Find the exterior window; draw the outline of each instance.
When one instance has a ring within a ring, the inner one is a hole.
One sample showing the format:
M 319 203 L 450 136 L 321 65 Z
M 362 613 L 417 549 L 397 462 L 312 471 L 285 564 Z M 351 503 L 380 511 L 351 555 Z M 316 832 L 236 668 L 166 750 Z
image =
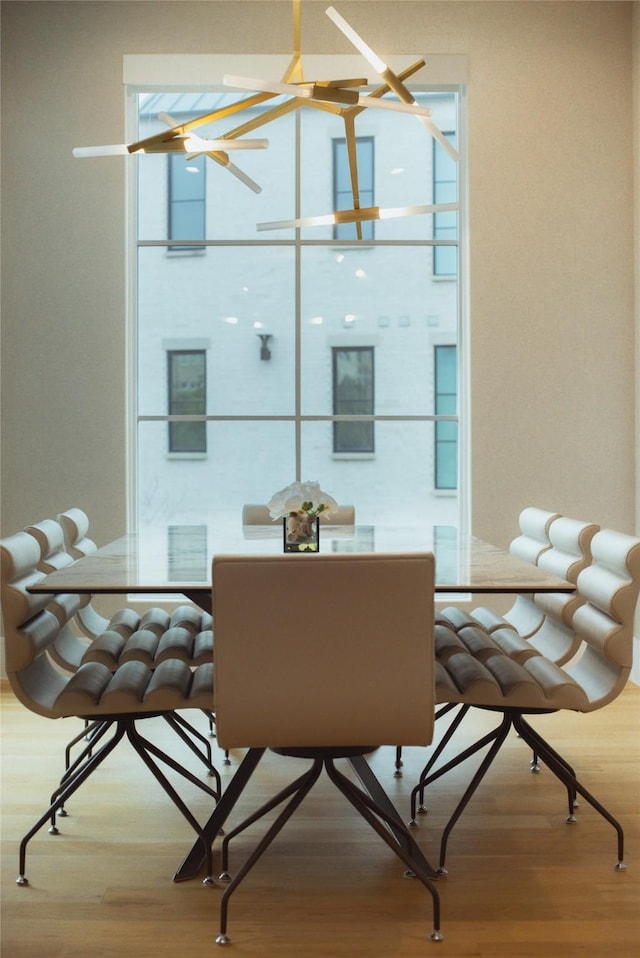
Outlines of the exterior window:
M 435 415 L 456 415 L 457 399 L 457 350 L 455 346 L 436 346 L 434 355 L 435 373 Z M 435 489 L 457 489 L 457 436 L 458 430 L 456 421 L 435 421 Z
M 353 198 L 346 139 L 333 139 L 333 198 L 335 210 L 348 209 L 353 208 Z M 374 205 L 374 148 L 373 137 L 357 137 L 356 148 L 360 207 L 369 207 Z M 342 224 L 334 228 L 334 239 L 352 240 L 356 238 L 356 224 Z M 364 221 L 362 225 L 362 240 L 372 240 L 374 236 L 373 221 Z
M 206 224 L 205 217 L 206 179 L 205 157 L 201 155 L 186 160 L 184 156 L 177 154 L 168 156 L 169 163 L 168 239 L 173 240 L 204 240 Z M 183 246 L 172 244 L 169 248 L 174 251 L 181 250 L 199 250 L 205 247 L 195 245 Z
M 433 159 L 433 193 L 434 203 L 444 203 L 455 202 L 457 198 L 457 170 L 455 162 L 441 149 L 437 148 L 434 140 Z M 433 271 L 435 276 L 455 276 L 457 272 L 457 246 L 435 246 L 433 250 Z M 434 239 L 451 240 L 457 240 L 457 214 L 453 212 L 439 212 L 434 215 Z M 454 133 L 446 132 L 446 137 L 455 146 L 457 141 Z
M 172 351 L 167 352 L 168 364 L 168 415 L 204 415 L 206 411 L 206 354 L 204 350 Z M 206 421 L 170 421 L 168 425 L 169 443 L 169 453 L 206 453 Z
M 334 415 L 372 415 L 374 411 L 374 353 L 372 347 L 341 348 L 333 347 L 333 369 Z M 346 422 L 334 422 L 334 453 L 372 453 L 374 449 L 374 423 L 370 421 L 348 421 Z

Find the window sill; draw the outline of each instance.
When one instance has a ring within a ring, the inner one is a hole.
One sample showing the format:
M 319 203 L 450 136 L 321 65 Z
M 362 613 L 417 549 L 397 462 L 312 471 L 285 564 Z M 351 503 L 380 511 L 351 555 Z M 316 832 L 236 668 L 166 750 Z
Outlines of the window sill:
M 194 460 L 206 460 L 209 455 L 205 452 L 201 453 L 193 452 L 176 452 L 172 453 L 167 453 L 167 459 L 171 461 Z
M 332 456 L 333 461 L 350 460 L 358 460 L 360 461 L 375 460 L 375 452 L 360 453 L 354 452 L 342 452 L 338 453 L 334 452 Z

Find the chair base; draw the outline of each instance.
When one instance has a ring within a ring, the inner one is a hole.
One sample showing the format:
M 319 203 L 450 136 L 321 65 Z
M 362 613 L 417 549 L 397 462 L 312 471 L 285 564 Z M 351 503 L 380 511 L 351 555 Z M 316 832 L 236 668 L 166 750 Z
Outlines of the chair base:
M 169 767 L 210 796 L 217 802 L 220 798 L 221 790 L 212 788 L 204 783 L 165 752 L 141 735 L 137 727 L 137 721 L 158 716 L 146 714 L 123 717 L 104 716 L 94 729 L 81 754 L 67 767 L 58 787 L 52 794 L 49 807 L 20 842 L 18 885 L 28 885 L 28 880 L 25 874 L 26 852 L 30 839 L 50 820 L 49 834 L 57 834 L 56 817 L 66 802 L 103 762 L 125 736 L 164 790 L 195 831 L 203 847 L 208 874 L 211 874 L 211 845 L 206 839 L 202 828 L 159 766 L 158 761 Z M 113 734 L 106 741 L 102 741 L 110 730 Z
M 577 794 L 581 795 L 616 831 L 618 856 L 615 869 L 621 871 L 627 869 L 624 860 L 624 834 L 621 825 L 611 814 L 579 781 L 573 768 L 525 719 L 524 715 L 547 714 L 550 710 L 523 710 L 514 708 L 502 709 L 488 706 L 483 710 L 501 712 L 502 718 L 499 725 L 435 771 L 433 769 L 444 748 L 471 706 L 464 706 L 457 714 L 425 767 L 417 784 L 411 792 L 411 815 L 410 826 L 416 826 L 416 805 L 419 796 L 421 812 L 425 813 L 424 794 L 428 785 L 485 747 L 490 746 L 481 763 L 446 825 L 442 835 L 438 875 L 447 875 L 445 863 L 448 840 L 453 828 L 496 757 L 511 728 L 533 751 L 537 768 L 531 765 L 532 771 L 539 770 L 537 759 L 541 760 L 567 789 L 568 813 L 566 822 L 573 825 L 577 820 L 573 811 L 578 807 Z
M 418 878 L 432 897 L 434 931 L 430 935 L 430 940 L 436 942 L 444 940 L 440 928 L 440 901 L 433 882 L 437 875 L 425 859 L 388 798 L 384 803 L 379 802 L 335 768 L 334 759 L 360 757 L 375 748 L 365 746 L 355 749 L 272 749 L 279 754 L 313 759 L 311 767 L 226 835 L 222 844 L 222 872 L 219 879 L 229 883 L 221 898 L 220 929 L 216 942 L 221 945 L 230 944 L 227 932 L 229 898 L 264 853 L 307 795 L 324 769 L 337 788 L 406 866 L 405 875 Z M 286 804 L 251 854 L 232 879 L 228 870 L 229 846 L 232 839 L 285 801 Z M 369 792 L 383 789 L 370 771 L 365 777 Z M 372 778 L 378 788 L 369 787 Z

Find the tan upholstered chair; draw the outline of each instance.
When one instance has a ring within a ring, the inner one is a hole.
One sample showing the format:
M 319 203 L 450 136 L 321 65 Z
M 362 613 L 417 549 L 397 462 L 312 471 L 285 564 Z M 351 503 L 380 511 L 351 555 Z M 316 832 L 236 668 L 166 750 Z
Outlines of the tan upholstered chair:
M 99 725 L 90 745 L 68 769 L 53 795 L 50 806 L 25 836 L 20 846 L 19 884 L 27 884 L 24 869 L 27 843 L 47 821 L 51 821 L 50 831 L 56 832 L 56 812 L 106 758 L 122 738 L 126 737 L 143 761 L 202 840 L 203 834 L 201 827 L 157 762 L 167 766 L 217 801 L 219 794 L 143 736 L 137 726 L 145 718 L 174 712 L 179 709 L 211 709 L 213 705 L 213 662 L 192 669 L 177 659 L 163 661 L 153 671 L 141 661 L 126 661 L 114 670 L 97 661 L 84 662 L 74 673 L 62 671 L 55 663 L 57 658 L 52 653 L 60 634 L 68 625 L 74 613 L 74 604 L 57 601 L 52 605 L 53 596 L 29 593 L 28 588 L 44 577 L 37 568 L 41 555 L 37 539 L 24 531 L 0 540 L 2 579 L 1 593 L 7 677 L 17 698 L 26 708 L 46 718 L 56 719 L 74 716 Z M 210 849 L 205 841 L 207 862 L 210 871 Z
M 225 747 L 273 748 L 279 755 L 310 759 L 311 765 L 298 779 L 225 837 L 222 850 L 223 880 L 228 879 L 227 866 L 230 840 L 268 811 L 287 802 L 270 829 L 228 886 L 222 898 L 219 943 L 227 943 L 227 908 L 232 893 L 304 798 L 324 768 L 337 787 L 433 895 L 435 941 L 440 939 L 438 895 L 430 880 L 433 875 L 380 785 L 364 793 L 334 765 L 340 756 L 367 766 L 363 756 L 382 743 L 428 744 L 433 732 L 433 646 L 432 642 L 434 562 L 431 554 L 392 555 L 321 554 L 312 556 L 215 556 L 213 563 L 213 612 L 216 625 L 215 696 L 219 742 Z M 370 795 L 375 790 L 385 797 L 377 804 Z
M 489 768 L 512 727 L 566 787 L 569 807 L 568 822 L 575 822 L 575 798 L 578 793 L 615 828 L 618 840 L 617 870 L 624 869 L 624 835 L 620 824 L 584 787 L 571 767 L 528 722 L 528 717 L 564 709 L 586 713 L 602 708 L 618 696 L 626 684 L 632 666 L 633 622 L 640 584 L 640 539 L 609 530 L 599 530 L 591 540 L 592 562 L 577 575 L 577 602 L 573 605 L 569 627 L 581 644 L 579 652 L 563 667 L 537 651 L 520 661 L 498 649 L 482 658 L 467 649 L 452 649 L 437 662 L 436 697 L 438 702 L 453 702 L 501 713 L 501 722 L 495 729 L 436 770 L 431 761 L 412 793 L 412 822 L 415 823 L 416 800 L 430 783 L 486 746 L 488 750 L 444 830 L 440 854 L 440 868 L 444 873 L 447 842 L 454 825 Z M 556 613 L 550 606 L 546 614 L 552 619 Z M 559 632 L 563 621 L 557 620 Z

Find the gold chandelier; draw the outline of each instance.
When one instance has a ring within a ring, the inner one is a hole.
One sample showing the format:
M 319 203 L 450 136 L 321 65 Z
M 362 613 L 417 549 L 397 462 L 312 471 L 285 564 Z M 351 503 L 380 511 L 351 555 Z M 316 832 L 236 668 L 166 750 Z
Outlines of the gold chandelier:
M 361 55 L 383 83 L 367 95 L 360 91 L 368 82 L 364 77 L 307 81 L 304 75 L 301 47 L 300 0 L 292 0 L 293 30 L 293 52 L 291 60 L 279 82 L 227 74 L 222 80 L 225 86 L 254 91 L 252 95 L 180 124 L 164 113 L 158 117 L 169 126 L 167 130 L 131 144 L 74 148 L 73 155 L 77 157 L 148 153 L 184 153 L 187 159 L 204 154 L 224 168 L 256 193 L 261 191 L 259 185 L 233 163 L 228 154 L 235 151 L 267 148 L 270 142 L 264 138 L 246 138 L 248 134 L 284 115 L 304 107 L 318 109 L 339 116 L 344 123 L 353 207 L 316 216 L 257 224 L 258 231 L 355 223 L 358 240 L 362 238 L 361 222 L 458 210 L 458 203 L 412 205 L 394 208 L 360 207 L 360 199 L 356 147 L 355 120 L 365 109 L 384 110 L 413 115 L 454 161 L 459 159 L 459 153 L 432 120 L 432 110 L 418 104 L 404 82 L 426 64 L 421 58 L 397 74 L 372 49 L 333 7 L 327 8 L 326 14 Z M 195 132 L 199 127 L 239 114 L 271 99 L 283 96 L 290 97 L 215 139 L 201 138 Z M 387 93 L 393 93 L 397 99 L 383 100 Z

